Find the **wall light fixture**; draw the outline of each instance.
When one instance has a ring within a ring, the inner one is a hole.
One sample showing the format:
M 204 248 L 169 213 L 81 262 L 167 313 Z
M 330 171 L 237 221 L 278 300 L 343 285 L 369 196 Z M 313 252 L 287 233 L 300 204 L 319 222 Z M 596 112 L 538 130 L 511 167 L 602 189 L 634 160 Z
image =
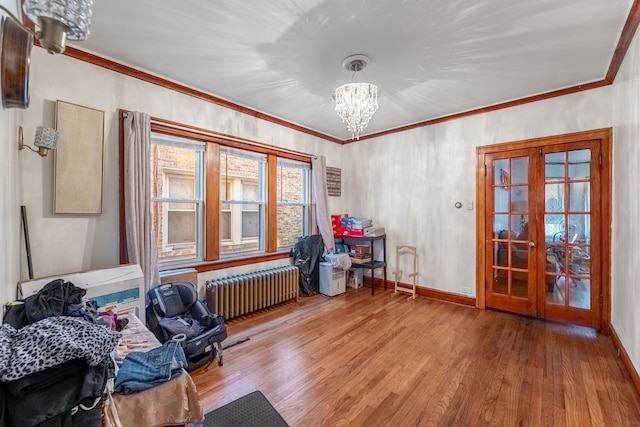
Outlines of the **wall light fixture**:
M 39 148 L 37 150 L 28 145 L 24 144 L 23 129 L 21 125 L 18 130 L 18 146 L 20 150 L 27 148 L 34 152 L 38 153 L 42 158 L 48 154 L 48 150 L 52 149 L 56 149 L 58 138 L 58 131 L 52 128 L 41 126 L 37 127 L 34 141 L 34 145 Z

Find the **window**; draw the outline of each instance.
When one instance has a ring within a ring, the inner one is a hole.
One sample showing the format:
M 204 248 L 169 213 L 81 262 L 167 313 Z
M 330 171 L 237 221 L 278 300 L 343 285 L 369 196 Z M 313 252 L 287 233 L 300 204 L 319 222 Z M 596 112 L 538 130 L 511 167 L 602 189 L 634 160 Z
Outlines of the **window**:
M 221 203 L 220 214 L 220 238 L 221 242 L 226 243 L 231 242 L 231 209 L 229 204 Z M 224 200 L 231 194 L 231 183 L 225 179 L 221 179 L 220 184 L 221 191 L 223 195 L 221 198 Z
M 202 217 L 203 203 L 202 182 L 203 178 L 202 155 L 205 144 L 153 133 L 151 140 L 150 160 L 151 172 L 150 180 L 151 196 L 151 217 L 156 240 L 158 258 L 160 262 L 167 263 L 183 262 L 187 260 L 198 260 L 202 258 L 202 246 L 199 242 L 202 234 Z
M 163 203 L 164 215 L 166 222 L 162 227 L 168 231 L 162 235 L 165 237 L 165 246 L 172 245 L 194 246 L 196 242 L 196 208 L 194 203 L 174 202 Z M 189 172 L 165 170 L 165 182 L 163 186 L 164 197 L 168 200 L 182 199 L 184 200 L 193 199 L 195 194 L 195 174 Z
M 309 230 L 309 220 L 310 184 L 309 175 L 310 169 L 308 163 L 279 158 L 277 162 L 277 183 L 276 187 L 277 209 L 277 249 L 291 248 L 297 242 L 298 238 L 307 234 Z
M 184 267 L 194 267 L 201 271 L 279 259 L 287 256 L 287 249 L 293 246 L 301 236 L 310 234 L 313 218 L 310 185 L 310 164 L 308 155 L 264 144 L 151 118 L 150 172 L 149 181 L 151 189 L 150 207 L 153 230 L 156 242 L 160 270 Z M 121 246 L 121 262 L 125 263 L 129 260 L 125 246 Z M 121 236 L 124 242 L 125 216 L 121 210 Z
M 264 249 L 265 203 L 266 182 L 265 178 L 266 164 L 266 155 L 248 151 L 222 147 L 220 151 L 220 214 L 220 252 L 221 256 L 228 256 L 243 253 L 260 251 Z
M 262 210 L 259 205 L 247 204 L 243 204 L 242 209 L 242 240 L 253 239 L 258 239 L 261 234 L 260 229 L 261 223 L 260 219 Z M 257 200 L 261 199 L 260 195 L 260 189 L 258 184 L 247 180 L 242 180 L 241 183 L 242 188 L 243 200 Z

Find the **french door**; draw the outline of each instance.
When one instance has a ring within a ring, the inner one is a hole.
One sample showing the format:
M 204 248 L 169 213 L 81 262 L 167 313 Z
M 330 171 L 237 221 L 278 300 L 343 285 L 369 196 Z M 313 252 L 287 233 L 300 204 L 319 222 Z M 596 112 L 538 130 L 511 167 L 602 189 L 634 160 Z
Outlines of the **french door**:
M 610 169 L 610 129 L 587 132 L 479 148 L 478 223 L 478 305 L 526 315 L 566 321 L 602 329 L 608 324 L 609 279 Z

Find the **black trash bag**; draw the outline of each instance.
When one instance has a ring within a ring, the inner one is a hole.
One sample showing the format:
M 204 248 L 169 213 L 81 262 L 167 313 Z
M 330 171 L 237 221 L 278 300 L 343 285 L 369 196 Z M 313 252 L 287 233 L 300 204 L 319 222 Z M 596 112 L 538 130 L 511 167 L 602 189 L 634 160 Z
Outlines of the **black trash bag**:
M 7 426 L 9 421 L 8 420 L 6 415 L 6 400 L 5 396 L 6 396 L 5 384 L 4 382 L 0 382 L 0 427 L 5 427 Z
M 67 426 L 100 427 L 101 419 L 102 399 L 106 388 L 109 372 L 114 368 L 109 355 L 96 366 L 90 366 L 84 358 L 75 359 L 56 365 L 45 370 L 30 374 L 17 380 L 5 383 L 6 423 L 6 427 L 31 426 Z
M 293 255 L 294 261 L 294 265 L 298 267 L 299 271 L 299 290 L 301 294 L 312 295 L 319 292 L 319 264 L 322 260 L 324 249 L 324 244 L 321 235 L 314 235 L 300 238 L 294 247 Z

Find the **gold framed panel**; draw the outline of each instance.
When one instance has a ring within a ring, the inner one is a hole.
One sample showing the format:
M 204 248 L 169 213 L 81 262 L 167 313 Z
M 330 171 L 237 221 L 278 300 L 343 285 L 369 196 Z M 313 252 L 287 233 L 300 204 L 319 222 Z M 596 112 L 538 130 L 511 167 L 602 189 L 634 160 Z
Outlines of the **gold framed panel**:
M 59 135 L 54 161 L 54 214 L 62 214 L 98 215 L 102 213 L 103 173 L 104 119 L 103 111 L 56 100 L 56 125 Z

